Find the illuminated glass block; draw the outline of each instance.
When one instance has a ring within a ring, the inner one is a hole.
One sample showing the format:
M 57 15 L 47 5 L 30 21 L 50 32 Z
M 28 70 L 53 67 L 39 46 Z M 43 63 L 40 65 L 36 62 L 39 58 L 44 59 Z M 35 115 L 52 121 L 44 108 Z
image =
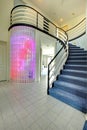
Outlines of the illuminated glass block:
M 36 57 L 36 51 L 35 34 L 35 30 L 32 28 L 24 26 L 16 26 L 12 28 L 10 32 L 10 58 L 11 56 L 10 65 L 10 75 L 12 80 L 24 82 L 33 81 L 35 78 Z

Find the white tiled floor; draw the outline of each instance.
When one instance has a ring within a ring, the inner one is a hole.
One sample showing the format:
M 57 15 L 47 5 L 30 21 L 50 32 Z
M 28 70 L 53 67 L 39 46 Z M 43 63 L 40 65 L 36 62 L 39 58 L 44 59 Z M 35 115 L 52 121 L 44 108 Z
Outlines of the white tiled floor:
M 85 117 L 84 114 L 77 110 L 59 101 L 52 97 L 47 95 L 46 90 L 46 82 L 45 76 L 40 83 L 36 82 L 37 83 L 22 83 L 0 82 L 0 130 L 82 130 L 85 121 Z

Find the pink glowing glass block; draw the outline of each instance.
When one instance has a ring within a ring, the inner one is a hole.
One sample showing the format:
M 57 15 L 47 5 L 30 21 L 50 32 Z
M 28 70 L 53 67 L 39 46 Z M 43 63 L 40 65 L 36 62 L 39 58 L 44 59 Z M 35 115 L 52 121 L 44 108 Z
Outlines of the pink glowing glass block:
M 23 81 L 27 81 L 25 82 L 32 80 L 36 79 L 35 78 L 35 68 L 36 64 L 35 66 L 36 60 L 36 48 L 35 37 L 35 33 L 34 29 L 30 28 L 31 27 L 21 26 L 15 26 L 17 27 L 13 27 L 10 32 L 10 53 L 11 51 L 10 56 L 11 56 L 10 65 L 10 72 L 11 78 L 12 80 Z

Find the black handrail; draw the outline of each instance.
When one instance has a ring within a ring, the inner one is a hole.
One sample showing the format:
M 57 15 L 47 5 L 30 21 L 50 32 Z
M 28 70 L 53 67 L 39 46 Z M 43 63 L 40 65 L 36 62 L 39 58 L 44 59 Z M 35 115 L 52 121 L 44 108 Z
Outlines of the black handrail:
M 47 18 L 42 15 L 42 14 L 32 7 L 31 7 L 27 5 L 19 5 L 15 6 L 11 11 L 10 18 L 11 22 L 10 20 L 10 26 L 8 30 L 9 31 L 12 27 L 16 26 L 20 26 L 20 25 L 32 27 L 44 33 L 45 33 L 50 36 L 56 39 L 57 40 L 58 40 L 65 46 L 62 40 L 56 36 L 53 35 L 46 31 L 39 28 L 38 27 L 38 14 L 39 14 L 45 19 L 55 26 L 57 28 L 64 32 L 66 36 L 67 37 L 65 42 L 68 41 L 68 35 L 67 34 L 62 28 L 58 27 Z M 34 25 L 23 23 L 16 23 L 12 24 L 12 15 L 13 11 L 17 8 L 19 8 L 20 7 L 26 7 L 30 8 L 36 12 L 37 12 L 37 15 L 36 26 Z
M 67 40 L 65 44 L 62 42 L 62 46 L 55 56 L 53 58 L 48 65 L 48 78 L 47 89 L 47 93 L 49 96 L 49 91 L 50 87 L 49 83 L 50 79 L 49 78 L 50 70 L 50 66 L 51 64 L 56 58 L 63 49 L 64 47 L 65 51 L 68 51 L 66 47 L 67 43 Z
M 65 31 L 61 28 L 56 25 L 43 15 L 35 9 L 34 8 L 27 5 L 19 5 L 15 6 L 11 11 L 10 16 L 10 26 L 11 26 L 12 22 L 12 18 L 11 20 L 12 16 L 12 14 L 15 9 L 19 7 L 26 7 L 30 8 L 36 12 L 37 12 L 37 16 L 39 14 L 49 22 L 55 26 L 57 28 L 63 31 L 66 35 L 68 37 L 67 33 L 65 32 L 67 31 Z M 37 22 L 38 24 L 38 21 Z M 68 38 L 67 39 L 68 41 Z M 11 28 L 11 27 L 10 27 L 10 28 Z
M 31 27 L 36 29 L 52 37 L 56 39 L 57 40 L 58 40 L 63 44 L 64 44 L 62 40 L 55 36 L 51 34 L 46 32 L 46 31 L 39 28 L 35 26 L 30 24 L 21 23 L 17 23 L 12 25 L 8 28 L 8 31 L 10 31 L 10 29 L 16 26 L 22 26 L 20 25 L 24 26 Z M 68 35 L 67 38 L 68 39 Z M 67 41 L 68 41 L 69 40 L 67 40 Z
M 50 87 L 49 82 L 49 78 L 50 68 L 49 70 L 50 65 L 55 59 L 62 50 L 64 48 L 63 44 L 61 48 L 62 49 L 60 49 L 50 62 L 48 65 L 48 85 L 47 90 L 47 94 L 49 94 L 49 89 Z
M 33 8 L 33 7 L 27 5 L 18 5 L 16 6 L 11 10 L 10 19 L 12 15 L 12 13 L 16 8 L 18 8 L 18 7 L 27 7 L 30 8 L 42 16 L 44 18 L 51 23 L 56 27 L 63 31 L 63 32 L 65 32 L 66 36 L 67 34 L 66 31 L 64 31 L 62 28 L 59 27 L 49 20 L 48 18 L 45 17 L 45 16 L 41 14 L 40 12 Z M 11 19 L 10 20 L 11 20 Z

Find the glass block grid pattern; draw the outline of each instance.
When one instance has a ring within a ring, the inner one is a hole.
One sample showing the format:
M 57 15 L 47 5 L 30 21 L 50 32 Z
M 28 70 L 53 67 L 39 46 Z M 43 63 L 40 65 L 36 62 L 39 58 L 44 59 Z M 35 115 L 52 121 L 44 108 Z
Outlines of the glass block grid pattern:
M 13 27 L 10 31 L 10 73 L 11 79 L 17 81 L 22 82 L 26 82 L 33 81 L 35 78 L 35 68 L 36 64 L 35 66 L 36 60 L 36 51 L 35 34 L 35 30 L 29 27 L 23 26 L 17 26 Z

